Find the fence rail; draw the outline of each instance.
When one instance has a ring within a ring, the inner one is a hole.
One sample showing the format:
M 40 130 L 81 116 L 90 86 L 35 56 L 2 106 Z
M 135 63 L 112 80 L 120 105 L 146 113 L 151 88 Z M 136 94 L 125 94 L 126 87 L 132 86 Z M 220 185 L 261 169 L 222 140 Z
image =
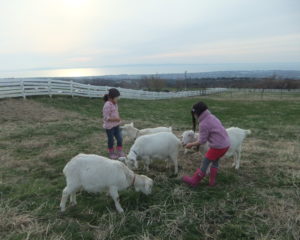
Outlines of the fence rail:
M 28 96 L 47 95 L 51 97 L 54 95 L 62 95 L 77 96 L 93 98 L 103 97 L 107 92 L 110 87 L 106 86 L 96 86 L 88 84 L 83 84 L 71 81 L 67 81 L 52 79 L 38 79 L 0 79 L 0 98 L 4 98 L 23 97 L 24 99 Z M 188 97 L 220 93 L 227 91 L 227 88 L 209 88 L 200 90 L 192 91 L 168 92 L 155 92 L 139 90 L 128 89 L 122 88 L 118 88 L 121 94 L 122 98 L 135 99 L 155 100 L 156 99 L 167 99 L 184 97 Z
M 60 95 L 77 96 L 95 98 L 103 97 L 107 92 L 110 87 L 106 86 L 98 86 L 70 81 L 43 78 L 25 79 L 19 78 L 21 79 L 0 79 L 0 98 L 4 98 L 23 97 L 24 99 L 28 96 L 46 95 L 51 97 L 54 95 Z M 118 88 L 123 98 L 152 100 L 177 98 L 184 97 L 201 96 L 213 94 L 220 96 L 239 97 L 247 98 L 248 97 L 259 96 L 262 100 L 265 96 L 270 97 L 281 98 L 287 96 L 293 96 L 293 94 L 300 95 L 300 89 L 243 89 L 221 88 L 209 88 L 193 91 L 165 92 L 155 92 L 122 88 Z

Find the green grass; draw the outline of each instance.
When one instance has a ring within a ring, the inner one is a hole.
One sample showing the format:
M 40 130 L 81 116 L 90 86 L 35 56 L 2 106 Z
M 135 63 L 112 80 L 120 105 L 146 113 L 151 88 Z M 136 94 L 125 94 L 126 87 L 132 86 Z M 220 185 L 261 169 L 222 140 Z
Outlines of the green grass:
M 151 195 L 147 196 L 129 189 L 121 193 L 121 203 L 125 211 L 124 215 L 117 214 L 112 200 L 104 194 L 78 193 L 77 207 L 68 207 L 66 213 L 60 214 L 58 206 L 65 182 L 62 172 L 64 165 L 76 154 L 82 152 L 106 155 L 106 138 L 101 125 L 101 113 L 103 102 L 99 99 L 56 97 L 52 98 L 36 97 L 25 101 L 21 99 L 0 101 L 0 113 L 4 108 L 6 114 L 0 115 L 0 198 L 0 239 L 165 239 L 299 239 L 300 229 L 299 217 L 300 213 L 299 195 L 300 179 L 300 153 L 299 140 L 300 98 L 279 100 L 235 99 L 224 96 L 202 97 L 213 113 L 218 116 L 226 127 L 235 126 L 252 130 L 253 134 L 245 140 L 240 170 L 231 169 L 232 158 L 222 162 L 218 180 L 218 186 L 214 188 L 207 187 L 207 178 L 197 189 L 190 189 L 181 183 L 180 176 L 187 173 L 191 174 L 200 163 L 198 154 L 180 155 L 180 172 L 178 177 L 171 176 L 171 171 L 165 169 L 165 164 L 160 162 L 150 167 L 149 173 L 138 170 L 154 179 L 155 184 Z M 178 136 L 182 130 L 191 128 L 190 108 L 199 98 L 180 99 L 153 101 L 131 100 L 121 99 L 119 106 L 122 119 L 126 122 L 133 122 L 140 128 L 159 126 L 172 126 Z M 128 151 L 131 143 L 125 142 L 125 150 Z

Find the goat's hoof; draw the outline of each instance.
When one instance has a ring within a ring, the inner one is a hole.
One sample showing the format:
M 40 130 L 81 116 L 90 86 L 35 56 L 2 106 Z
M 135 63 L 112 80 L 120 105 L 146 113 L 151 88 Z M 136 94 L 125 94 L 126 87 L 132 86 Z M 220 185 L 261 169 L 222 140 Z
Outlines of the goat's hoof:
M 123 214 L 124 212 L 124 210 L 122 209 L 118 209 L 120 210 L 117 210 L 119 214 Z

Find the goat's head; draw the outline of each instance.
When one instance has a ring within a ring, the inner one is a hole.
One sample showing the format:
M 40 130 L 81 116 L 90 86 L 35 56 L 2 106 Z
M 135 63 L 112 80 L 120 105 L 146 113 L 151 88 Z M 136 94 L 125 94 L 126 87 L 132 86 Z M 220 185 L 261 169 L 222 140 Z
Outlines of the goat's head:
M 134 123 L 133 122 L 129 124 L 124 124 L 126 125 L 119 127 L 121 128 L 121 132 L 123 137 L 127 137 L 132 140 L 133 140 L 137 137 L 138 133 L 138 129 L 134 127 Z
M 138 193 L 140 191 L 147 195 L 151 194 L 153 185 L 153 180 L 150 178 L 144 175 L 136 175 L 136 178 L 135 189 Z
M 134 151 L 130 151 L 128 155 L 126 156 L 128 157 L 125 157 L 119 158 L 119 161 L 121 161 L 125 163 L 130 169 L 136 169 L 138 168 L 137 155 Z
M 182 137 L 181 135 L 182 139 L 181 141 L 183 146 L 187 145 L 189 143 L 193 143 L 191 142 L 195 141 L 195 135 L 194 131 L 190 130 L 183 132 Z

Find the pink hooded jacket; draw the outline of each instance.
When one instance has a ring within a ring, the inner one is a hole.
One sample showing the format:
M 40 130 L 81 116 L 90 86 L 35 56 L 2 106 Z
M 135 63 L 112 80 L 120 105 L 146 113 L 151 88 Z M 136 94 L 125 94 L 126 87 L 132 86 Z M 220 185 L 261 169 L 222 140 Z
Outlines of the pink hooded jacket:
M 211 114 L 209 110 L 205 110 L 199 117 L 199 140 L 200 144 L 203 144 L 207 142 L 209 143 L 209 147 L 212 148 L 221 149 L 226 148 L 230 146 L 230 142 L 229 137 L 226 130 L 218 118 L 212 114 Z

